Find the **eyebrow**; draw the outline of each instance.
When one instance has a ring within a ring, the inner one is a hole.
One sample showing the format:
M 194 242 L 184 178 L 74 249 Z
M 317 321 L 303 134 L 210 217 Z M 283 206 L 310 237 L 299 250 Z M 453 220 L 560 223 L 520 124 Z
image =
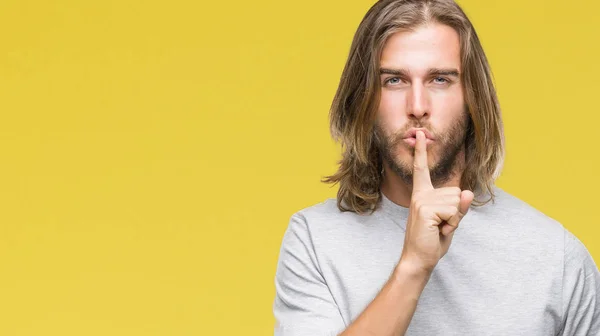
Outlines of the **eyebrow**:
M 459 77 L 459 70 L 452 68 L 430 68 L 427 73 L 428 76 L 439 75 Z M 405 69 L 400 69 L 380 68 L 380 74 L 387 74 L 403 76 L 407 76 L 410 72 Z

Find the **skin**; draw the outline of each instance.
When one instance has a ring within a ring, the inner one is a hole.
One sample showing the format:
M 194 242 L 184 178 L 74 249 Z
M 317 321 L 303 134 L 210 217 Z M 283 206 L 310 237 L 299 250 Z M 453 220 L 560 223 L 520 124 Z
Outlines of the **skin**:
M 458 35 L 451 28 L 437 24 L 430 24 L 409 32 L 395 33 L 383 48 L 382 68 L 403 70 L 399 80 L 392 80 L 393 86 L 383 86 L 379 118 L 381 123 L 379 131 L 386 136 L 381 148 L 387 150 L 384 166 L 385 179 L 382 189 L 391 200 L 399 204 L 407 204 L 409 212 L 402 255 L 390 278 L 375 298 L 341 335 L 404 335 L 414 314 L 419 299 L 437 263 L 448 251 L 454 232 L 467 212 L 473 199 L 473 192 L 458 188 L 464 161 L 464 141 L 465 119 L 463 95 L 456 75 L 451 82 L 445 82 L 439 74 L 431 75 L 431 69 L 446 69 L 460 73 L 460 59 Z M 408 129 L 415 126 L 424 127 L 434 135 L 435 141 L 427 141 L 424 131 L 417 131 L 413 148 L 405 142 L 394 140 Z M 382 81 L 393 76 L 382 74 Z
M 408 129 L 424 127 L 436 138 L 427 145 L 432 184 L 437 187 L 459 186 L 464 163 L 465 140 L 468 117 L 465 110 L 463 90 L 460 80 L 461 63 L 460 56 L 460 46 L 458 34 L 452 28 L 440 24 L 432 23 L 409 32 L 399 32 L 391 36 L 384 46 L 380 63 L 381 71 L 389 70 L 398 71 L 402 74 L 381 73 L 380 80 L 382 85 L 380 102 L 375 130 L 378 146 L 383 154 L 384 174 L 381 190 L 389 199 L 402 206 L 409 207 L 412 190 L 412 181 L 414 149 L 402 140 L 404 134 Z M 436 69 L 449 71 L 434 73 L 430 72 Z

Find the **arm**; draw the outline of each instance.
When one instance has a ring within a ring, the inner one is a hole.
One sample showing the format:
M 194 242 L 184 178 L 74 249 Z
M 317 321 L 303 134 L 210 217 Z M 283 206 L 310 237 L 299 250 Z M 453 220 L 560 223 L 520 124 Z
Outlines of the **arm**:
M 418 300 L 429 278 L 431 272 L 422 269 L 409 261 L 401 259 L 389 280 L 384 286 L 380 292 L 361 314 L 340 336 L 365 335 L 383 336 L 384 335 L 404 335 L 415 312 Z
M 323 336 L 337 335 L 343 331 L 342 336 L 361 335 L 399 335 L 404 334 L 415 311 L 418 300 L 428 280 L 431 273 L 406 258 L 402 258 L 387 282 L 376 297 L 355 321 L 344 331 L 346 324 L 333 297 L 321 273 L 305 218 L 301 215 L 297 214 L 292 216 L 282 241 L 275 279 L 276 294 L 273 309 L 275 321 L 275 336 Z
M 311 237 L 305 218 L 300 214 L 293 214 L 282 240 L 275 278 L 275 299 L 273 305 L 273 311 L 275 319 L 275 336 L 324 336 L 336 335 L 344 329 L 345 323 L 321 272 L 318 264 Z
M 472 192 L 458 187 L 433 188 L 427 161 L 426 140 L 423 132 L 417 132 L 417 140 L 413 178 L 413 187 L 404 244 L 400 260 L 388 281 L 367 308 L 343 331 L 342 336 L 364 335 L 373 336 L 404 335 L 414 314 L 420 296 L 436 264 L 448 251 L 454 232 L 469 208 L 474 196 Z M 284 336 L 317 335 L 338 335 L 346 325 L 324 279 L 320 270 L 305 219 L 301 216 L 292 216 L 292 220 L 284 236 L 276 276 L 276 297 L 274 307 L 276 320 L 275 335 Z
M 404 243 L 400 260 L 390 279 L 371 303 L 341 336 L 367 335 L 372 336 L 388 336 L 404 335 L 412 319 L 420 296 L 433 270 L 438 262 L 448 251 L 454 232 L 469 208 L 474 196 L 472 192 L 455 187 L 441 188 L 435 189 L 432 183 L 428 166 L 426 138 L 423 132 L 417 132 L 414 161 L 413 178 L 413 186 Z
M 558 335 L 567 336 L 585 336 L 600 335 L 600 274 L 595 264 L 593 259 L 581 241 L 570 232 L 565 231 L 564 254 L 563 293 L 563 309 L 562 330 Z

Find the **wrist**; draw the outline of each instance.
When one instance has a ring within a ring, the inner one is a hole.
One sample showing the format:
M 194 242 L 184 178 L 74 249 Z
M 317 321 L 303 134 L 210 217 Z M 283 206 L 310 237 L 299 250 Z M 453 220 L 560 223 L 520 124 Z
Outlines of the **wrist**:
M 427 282 L 430 276 L 433 271 L 433 268 L 424 266 L 420 263 L 408 258 L 401 257 L 394 271 L 394 277 L 400 277 L 405 279 L 418 280 L 423 280 Z
M 391 280 L 394 288 L 401 289 L 403 299 L 407 301 L 418 302 L 419 299 L 430 277 L 431 272 L 410 261 L 401 259 L 394 270 Z

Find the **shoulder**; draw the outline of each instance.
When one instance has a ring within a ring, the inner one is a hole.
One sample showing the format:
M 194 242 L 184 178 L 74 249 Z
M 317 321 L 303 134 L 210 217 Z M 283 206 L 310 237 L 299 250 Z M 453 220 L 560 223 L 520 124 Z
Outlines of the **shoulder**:
M 311 245 L 321 249 L 321 251 L 335 249 L 335 246 L 343 245 L 347 245 L 356 240 L 366 239 L 374 235 L 380 235 L 389 231 L 390 227 L 394 223 L 389 223 L 381 220 L 381 216 L 377 213 L 360 215 L 351 211 L 340 211 L 336 198 L 329 198 L 320 202 L 296 211 L 291 216 L 289 224 L 288 231 L 299 233 L 298 235 L 309 241 Z
M 554 220 L 522 199 L 498 187 L 494 187 L 494 200 L 482 208 L 489 211 L 506 213 L 514 215 L 525 215 L 532 218 L 552 221 Z
M 294 212 L 289 219 L 287 231 L 293 233 L 300 234 L 306 238 L 310 238 L 312 235 L 309 231 L 313 231 L 315 226 L 323 226 L 338 217 L 342 212 L 337 207 L 336 199 L 332 198 L 328 198 L 320 202 L 300 209 Z
M 304 222 L 308 229 L 312 229 L 322 231 L 327 231 L 330 229 L 337 229 L 345 226 L 349 224 L 364 223 L 371 221 L 374 219 L 372 215 L 360 215 L 351 211 L 341 211 L 338 206 L 337 198 L 328 198 L 318 203 L 301 209 L 297 211 L 292 215 L 292 219 L 300 220 Z
M 564 237 L 564 257 L 565 273 L 568 274 L 570 269 L 573 272 L 583 272 L 583 277 L 586 278 L 591 275 L 597 273 L 598 269 L 592 256 L 584 244 L 578 237 L 568 230 L 565 230 Z
M 499 248 L 504 249 L 509 253 L 519 256 L 526 256 L 531 260 L 553 260 L 557 266 L 562 263 L 564 256 L 564 247 L 566 236 L 570 233 L 560 222 L 521 199 L 495 186 L 494 191 L 495 196 L 494 200 L 480 207 L 473 207 L 466 216 L 471 216 L 468 223 L 473 233 L 487 238 L 491 241 L 495 241 Z
M 527 233 L 537 241 L 542 243 L 553 243 L 555 248 L 560 249 L 564 256 L 564 264 L 585 265 L 592 270 L 595 266 L 590 254 L 581 240 L 570 231 L 560 222 L 541 211 L 519 198 L 497 187 L 494 190 L 495 196 L 495 201 L 491 204 L 482 207 L 476 211 L 480 215 L 495 219 L 504 224 L 506 228 L 516 231 L 522 238 L 524 233 Z
M 483 206 L 474 208 L 476 214 L 492 220 L 496 220 L 504 223 L 512 228 L 529 228 L 533 230 L 541 230 L 548 233 L 552 233 L 562 236 L 565 229 L 562 223 L 546 214 L 525 201 L 517 197 L 498 187 L 494 187 L 494 200 Z
M 327 199 L 318 203 L 298 210 L 291 215 L 286 229 L 283 235 L 280 252 L 280 263 L 286 264 L 293 263 L 302 263 L 307 265 L 315 262 L 316 258 L 314 243 L 314 233 L 312 227 L 317 223 L 327 222 L 327 218 L 334 215 L 330 213 L 335 211 L 335 199 Z
M 320 202 L 300 209 L 295 212 L 292 216 L 303 218 L 318 218 L 334 216 L 338 215 L 342 212 L 337 208 L 337 202 L 335 198 L 328 198 Z

